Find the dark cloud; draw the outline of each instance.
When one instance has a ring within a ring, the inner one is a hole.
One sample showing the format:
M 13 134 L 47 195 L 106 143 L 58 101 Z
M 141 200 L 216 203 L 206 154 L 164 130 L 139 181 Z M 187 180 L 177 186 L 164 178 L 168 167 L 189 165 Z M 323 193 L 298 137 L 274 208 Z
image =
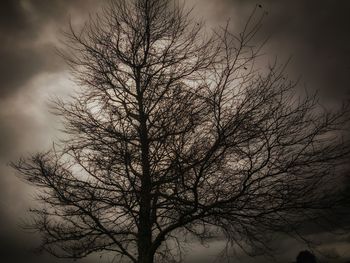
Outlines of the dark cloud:
M 2 47 L 0 50 L 0 59 L 1 57 L 0 68 L 1 75 L 0 84 L 1 82 L 0 96 L 4 96 L 16 91 L 18 89 L 36 74 L 37 74 L 43 70 L 47 70 L 48 60 L 46 56 L 41 52 L 31 47 L 15 47 Z
M 288 1 L 288 4 L 281 1 L 272 6 L 272 12 L 267 27 L 274 31 L 276 35 L 275 42 L 281 42 L 281 51 L 294 56 L 296 64 L 294 70 L 303 77 L 303 80 L 307 81 L 316 88 L 324 90 L 324 95 L 333 97 L 337 99 L 345 95 L 349 97 L 350 69 L 350 37 L 348 33 L 350 3 L 349 1 L 333 1 L 329 0 L 319 1 Z
M 34 76 L 43 72 L 60 70 L 64 65 L 61 59 L 55 54 L 55 42 L 59 37 L 55 39 L 47 39 L 53 36 L 46 36 L 49 27 L 51 35 L 59 34 L 61 30 L 67 28 L 69 17 L 75 18 L 87 13 L 93 4 L 96 5 L 96 1 L 88 0 L 77 0 L 73 1 L 67 0 L 52 0 L 48 1 L 42 0 L 3 0 L 0 4 L 0 35 L 2 40 L 0 44 L 0 98 L 12 94 L 22 87 Z
M 256 18 L 261 14 L 267 12 L 259 37 L 260 41 L 265 37 L 270 36 L 269 40 L 265 47 L 267 55 L 273 60 L 276 56 L 281 63 L 286 61 L 291 57 L 292 59 L 288 67 L 287 71 L 291 77 L 296 79 L 300 77 L 301 84 L 306 86 L 309 90 L 320 90 L 320 94 L 335 105 L 341 100 L 350 98 L 350 36 L 347 31 L 350 23 L 350 1 L 344 0 L 335 1 L 329 0 L 312 1 L 308 0 L 295 0 L 291 1 L 283 0 L 223 0 L 217 1 L 207 0 L 197 1 L 193 0 L 197 10 L 196 14 L 204 13 L 209 23 L 224 24 L 230 17 L 230 23 L 235 31 L 240 30 L 248 17 L 256 6 L 261 5 L 261 8 L 257 7 Z
M 350 97 L 350 36 L 348 33 L 348 28 L 350 24 L 350 2 L 345 0 L 337 1 L 328 0 L 314 1 L 295 0 L 293 1 L 282 1 L 273 0 L 269 1 L 261 1 L 262 9 L 269 13 L 264 21 L 263 32 L 267 35 L 271 35 L 271 39 L 267 46 L 270 47 L 269 54 L 285 59 L 289 56 L 292 56 L 291 67 L 295 76 L 301 76 L 301 81 L 306 84 L 309 89 L 319 89 L 323 95 L 335 100 L 339 100 L 339 98 Z M 248 9 L 252 9 L 257 1 L 225 0 L 226 4 L 243 11 L 245 15 Z M 239 10 L 234 13 L 239 15 Z
M 12 235 L 10 236 L 3 236 L 0 242 L 0 254 L 1 262 L 8 263 L 49 263 L 47 262 L 54 263 L 71 263 L 75 261 L 68 259 L 58 259 L 51 256 L 45 253 L 37 253 L 35 250 L 34 245 L 38 243 L 37 240 L 30 239 L 28 238 L 23 240 L 23 236 L 17 238 Z M 83 263 L 91 263 L 92 261 L 86 259 L 79 262 Z
M 19 88 L 29 80 L 32 76 L 45 69 L 47 58 L 48 56 L 44 52 L 40 52 L 34 45 L 35 40 L 38 38 L 42 25 L 37 21 L 33 17 L 32 11 L 29 8 L 28 1 L 9 0 L 1 1 L 0 16 L 0 32 L 2 40 L 0 44 L 0 70 L 1 74 L 0 81 L 0 98 L 13 92 Z

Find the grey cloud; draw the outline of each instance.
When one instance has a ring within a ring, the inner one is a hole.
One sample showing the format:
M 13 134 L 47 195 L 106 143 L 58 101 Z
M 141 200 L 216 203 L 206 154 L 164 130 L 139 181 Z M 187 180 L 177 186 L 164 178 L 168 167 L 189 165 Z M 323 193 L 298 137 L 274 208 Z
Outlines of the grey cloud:
M 94 5 L 92 0 L 81 0 L 77 1 L 63 0 L 1 0 L 0 5 L 0 129 L 0 261 L 6 263 L 27 263 L 35 262 L 40 263 L 49 262 L 58 263 L 73 262 L 69 260 L 59 260 L 47 255 L 34 255 L 31 250 L 37 241 L 33 236 L 24 234 L 22 230 L 18 228 L 18 224 L 28 207 L 28 200 L 31 196 L 27 187 L 16 178 L 13 171 L 6 166 L 7 162 L 18 157 L 19 152 L 25 155 L 24 148 L 28 148 L 27 142 L 34 139 L 38 133 L 39 121 L 33 116 L 27 113 L 26 107 L 31 107 L 30 103 L 21 105 L 16 102 L 16 94 L 21 92 L 25 94 L 32 91 L 30 80 L 41 73 L 50 72 L 58 72 L 64 69 L 64 62 L 54 53 L 55 40 L 51 40 L 45 31 L 48 26 L 57 33 L 68 25 L 70 13 L 74 19 L 82 16 Z

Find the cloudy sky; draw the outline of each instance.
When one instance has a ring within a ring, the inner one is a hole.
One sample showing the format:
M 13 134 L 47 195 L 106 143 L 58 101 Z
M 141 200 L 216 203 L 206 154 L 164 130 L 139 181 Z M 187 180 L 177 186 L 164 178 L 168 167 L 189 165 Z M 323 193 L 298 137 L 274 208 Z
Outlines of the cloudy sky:
M 33 255 L 26 251 L 37 241 L 32 235 L 24 233 L 18 226 L 20 218 L 25 218 L 28 207 L 33 204 L 33 190 L 21 181 L 7 165 L 9 161 L 18 159 L 22 155 L 35 151 L 47 149 L 59 135 L 57 131 L 60 122 L 48 112 L 47 99 L 53 96 L 66 96 L 75 88 L 65 64 L 55 52 L 55 48 L 62 48 L 62 32 L 67 28 L 69 20 L 77 27 L 85 21 L 90 12 L 94 13 L 106 1 L 98 0 L 0 0 L 0 162 L 0 261 L 7 263 L 38 262 L 67 262 L 51 259 L 46 256 Z M 306 0 L 263 0 L 259 1 L 247 0 L 186 0 L 186 4 L 195 5 L 195 14 L 206 22 L 207 26 L 213 27 L 224 24 L 230 18 L 233 29 L 238 29 L 248 16 L 256 4 L 262 4 L 262 11 L 268 12 L 262 31 L 262 37 L 269 35 L 271 40 L 264 49 L 272 60 L 277 56 L 282 63 L 292 56 L 288 69 L 289 75 L 294 78 L 301 78 L 300 84 L 305 86 L 309 90 L 319 90 L 321 98 L 330 105 L 337 106 L 344 100 L 350 99 L 350 36 L 349 32 L 350 18 L 350 2 L 346 0 L 322 0 L 318 1 Z M 334 237 L 320 231 L 316 236 L 322 243 L 319 248 L 344 258 L 350 257 L 345 251 L 350 249 L 350 236 Z M 304 247 L 295 241 L 281 237 L 278 242 L 283 253 L 277 257 L 280 262 L 289 262 L 293 260 L 297 252 Z M 263 262 L 264 258 L 251 260 L 242 257 L 239 262 Z M 211 254 L 221 245 L 219 241 L 206 251 Z

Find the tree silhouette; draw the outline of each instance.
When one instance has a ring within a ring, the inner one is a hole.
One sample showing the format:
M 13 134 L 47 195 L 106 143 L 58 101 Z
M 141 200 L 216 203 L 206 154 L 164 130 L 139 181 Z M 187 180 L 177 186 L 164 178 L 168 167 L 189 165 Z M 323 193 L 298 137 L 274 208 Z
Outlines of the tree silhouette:
M 316 262 L 316 257 L 311 252 L 307 250 L 306 250 L 299 252 L 299 253 L 296 259 L 296 263 L 316 263 L 317 261 Z
M 265 237 L 272 231 L 295 232 L 299 223 L 316 217 L 338 203 L 331 191 L 339 171 L 349 152 L 349 147 L 341 133 L 348 121 L 346 108 L 331 112 L 320 107 L 315 96 L 297 96 L 296 84 L 284 77 L 284 68 L 274 65 L 259 71 L 254 64 L 262 46 L 253 45 L 253 41 L 262 23 L 253 13 L 240 34 L 229 33 L 228 26 L 210 33 L 199 23 L 192 20 L 190 12 L 176 2 L 165 0 L 112 1 L 99 16 L 92 18 L 79 33 L 72 29 L 66 36 L 69 49 L 63 53 L 81 90 L 68 101 L 56 100 L 55 113 L 63 117 L 67 138 L 48 152 L 36 154 L 12 164 L 29 182 L 42 190 L 39 198 L 43 203 L 42 207 L 32 210 L 34 214 L 30 227 L 41 232 L 43 240 L 41 248 L 58 257 L 81 258 L 95 252 L 107 251 L 126 261 L 141 263 L 177 259 L 181 250 L 180 235 L 187 234 L 206 241 L 214 233 L 219 233 L 243 248 L 265 248 Z

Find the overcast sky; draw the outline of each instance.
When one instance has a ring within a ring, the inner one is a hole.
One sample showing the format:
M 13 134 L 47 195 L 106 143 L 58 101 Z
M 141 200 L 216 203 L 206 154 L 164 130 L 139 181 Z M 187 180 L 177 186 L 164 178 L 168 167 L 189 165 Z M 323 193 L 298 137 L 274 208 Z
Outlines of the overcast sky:
M 93 13 L 106 1 L 94 0 L 0 0 L 0 161 L 0 261 L 6 263 L 39 262 L 57 262 L 46 257 L 29 254 L 26 250 L 37 241 L 31 235 L 25 234 L 18 227 L 19 219 L 25 217 L 25 212 L 32 203 L 33 189 L 20 181 L 6 164 L 30 152 L 47 149 L 58 136 L 59 121 L 48 112 L 47 99 L 54 95 L 65 97 L 75 88 L 65 64 L 55 52 L 55 47 L 62 47 L 60 32 L 66 29 L 71 18 L 73 25 L 79 26 L 86 20 L 89 12 Z M 350 99 L 350 36 L 349 32 L 350 18 L 350 0 L 322 0 L 318 1 L 306 0 L 263 0 L 259 1 L 247 0 L 186 0 L 186 4 L 195 5 L 195 14 L 203 19 L 210 28 L 224 24 L 230 19 L 233 30 L 239 29 L 257 3 L 262 5 L 260 12 L 268 12 L 262 31 L 261 38 L 270 34 L 270 40 L 265 49 L 272 60 L 276 57 L 282 62 L 292 58 L 287 70 L 293 78 L 301 77 L 300 84 L 313 91 L 318 89 L 323 100 L 333 106 L 341 105 L 342 100 Z M 324 243 L 320 247 L 344 258 L 350 256 L 344 252 L 350 249 L 350 236 L 333 237 L 321 232 L 314 235 Z M 292 262 L 296 254 L 303 246 L 289 239 L 279 238 L 278 242 L 283 253 L 277 257 L 282 262 Z M 217 242 L 212 247 L 208 253 L 212 253 L 221 242 Z M 264 259 L 256 259 L 250 262 L 263 262 Z M 239 262 L 245 262 L 246 258 L 241 258 Z

